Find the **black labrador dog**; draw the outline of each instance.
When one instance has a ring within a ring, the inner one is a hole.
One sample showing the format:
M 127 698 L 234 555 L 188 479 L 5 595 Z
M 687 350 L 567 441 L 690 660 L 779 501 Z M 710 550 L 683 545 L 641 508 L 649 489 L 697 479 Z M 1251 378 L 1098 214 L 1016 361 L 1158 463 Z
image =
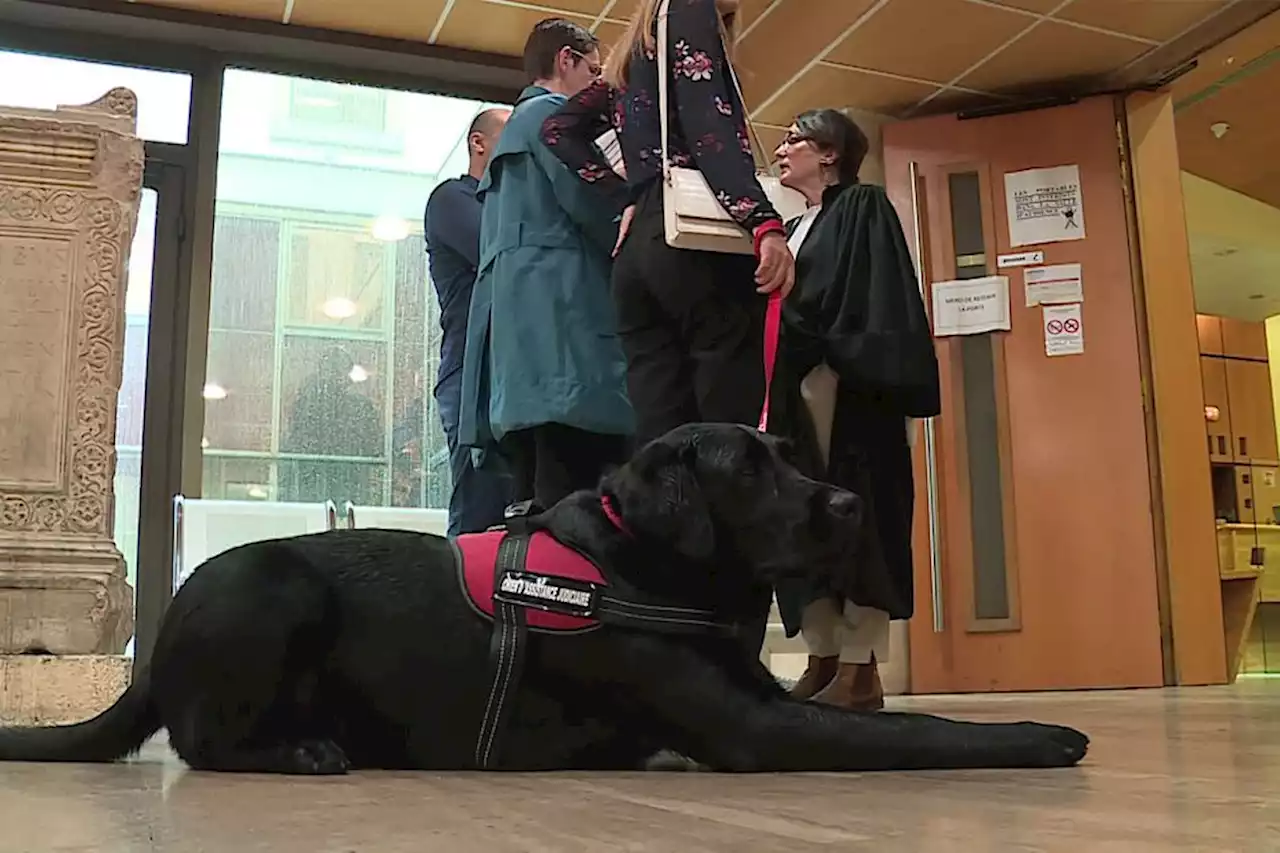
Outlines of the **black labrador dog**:
M 194 769 L 329 775 L 357 768 L 447 770 L 477 768 L 476 738 L 495 687 L 488 664 L 494 625 L 470 604 L 457 579 L 455 547 L 445 538 L 368 528 L 255 543 L 223 553 L 200 567 L 179 591 L 163 622 L 152 660 L 114 706 L 88 722 L 61 727 L 0 729 L 0 760 L 96 762 L 124 758 L 163 726 L 178 754 Z M 660 751 L 673 751 L 716 771 L 831 771 L 1072 766 L 1083 758 L 1089 739 L 1073 729 L 1032 723 L 976 724 L 906 713 L 863 714 L 793 700 L 733 635 L 665 633 L 608 625 L 587 633 L 530 634 L 519 682 L 512 686 L 498 770 L 632 770 Z M 861 502 L 852 494 L 804 477 L 784 459 L 780 442 L 744 427 L 704 424 L 680 428 L 640 450 L 629 463 L 604 478 L 598 492 L 577 492 L 531 523 L 593 560 L 608 581 L 678 606 L 712 610 L 726 622 L 749 622 L 758 615 L 760 593 L 783 575 L 841 572 L 856 535 Z

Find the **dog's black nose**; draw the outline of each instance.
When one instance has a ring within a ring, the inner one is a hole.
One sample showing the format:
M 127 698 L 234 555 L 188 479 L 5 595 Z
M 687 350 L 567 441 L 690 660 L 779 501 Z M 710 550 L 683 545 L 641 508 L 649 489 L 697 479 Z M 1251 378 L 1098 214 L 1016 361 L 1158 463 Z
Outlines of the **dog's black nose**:
M 828 496 L 828 506 L 831 513 L 839 517 L 850 517 L 856 515 L 858 508 L 858 498 L 851 492 L 840 489 L 832 489 Z

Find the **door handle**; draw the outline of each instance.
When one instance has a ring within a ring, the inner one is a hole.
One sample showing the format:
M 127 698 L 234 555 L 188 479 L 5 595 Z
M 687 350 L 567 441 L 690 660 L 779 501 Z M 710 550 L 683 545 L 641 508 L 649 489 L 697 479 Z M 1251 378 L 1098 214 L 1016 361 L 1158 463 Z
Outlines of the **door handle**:
M 929 544 L 931 597 L 934 633 L 942 633 L 945 628 L 942 566 L 940 538 L 939 493 L 937 478 L 937 459 L 935 418 L 926 418 L 922 424 L 926 467 L 926 488 Z M 914 258 L 919 289 L 926 306 L 929 301 L 925 280 L 923 234 L 926 224 L 922 220 L 919 164 L 912 160 L 909 167 L 912 213 L 914 228 Z

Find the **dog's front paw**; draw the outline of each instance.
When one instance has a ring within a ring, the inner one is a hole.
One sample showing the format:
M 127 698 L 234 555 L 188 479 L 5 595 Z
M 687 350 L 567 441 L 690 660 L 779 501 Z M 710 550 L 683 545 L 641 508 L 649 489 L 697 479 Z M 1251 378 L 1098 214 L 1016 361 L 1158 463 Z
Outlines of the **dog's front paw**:
M 1087 754 L 1090 741 L 1087 735 L 1075 729 L 1053 725 L 1025 722 L 1017 725 L 1024 737 L 1026 766 L 1051 768 L 1076 766 Z
M 342 750 L 336 743 L 326 740 L 305 741 L 294 747 L 293 759 L 296 764 L 295 773 L 311 775 L 344 775 L 350 770 L 350 763 Z

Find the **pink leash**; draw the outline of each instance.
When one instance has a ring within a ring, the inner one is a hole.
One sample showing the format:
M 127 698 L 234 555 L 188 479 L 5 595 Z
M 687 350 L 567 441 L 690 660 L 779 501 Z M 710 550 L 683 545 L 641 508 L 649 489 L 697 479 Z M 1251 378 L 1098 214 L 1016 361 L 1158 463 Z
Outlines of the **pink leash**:
M 769 296 L 764 325 L 764 354 L 765 394 L 758 427 L 759 432 L 766 432 L 768 427 L 769 403 L 779 344 L 782 312 L 782 297 L 776 292 Z

